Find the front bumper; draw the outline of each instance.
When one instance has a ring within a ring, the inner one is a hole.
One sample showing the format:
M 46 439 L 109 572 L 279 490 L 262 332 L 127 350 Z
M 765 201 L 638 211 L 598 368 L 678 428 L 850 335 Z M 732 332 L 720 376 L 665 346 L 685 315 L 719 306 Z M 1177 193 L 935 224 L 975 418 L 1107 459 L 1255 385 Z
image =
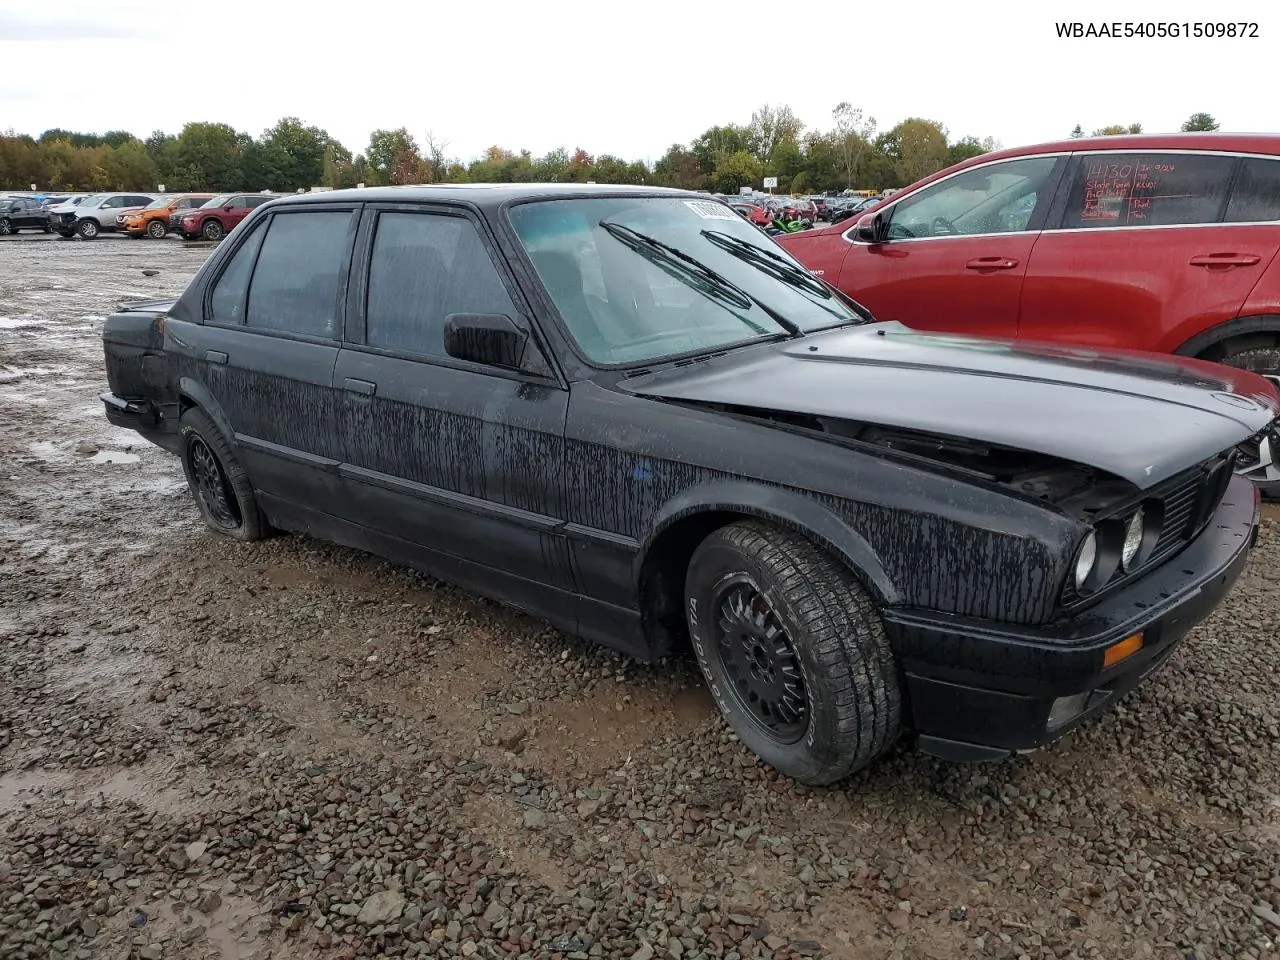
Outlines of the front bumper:
M 994 759 L 1047 745 L 1084 720 L 1105 711 L 1162 667 L 1193 627 L 1208 616 L 1226 596 L 1243 569 L 1258 534 L 1260 498 L 1255 484 L 1236 476 L 1203 532 L 1179 553 L 1125 589 L 1070 618 L 1039 627 L 1015 628 L 943 615 L 891 609 L 884 612 L 891 642 L 906 679 L 912 721 L 922 751 L 951 760 Z M 1107 648 L 1141 631 L 1141 650 L 1107 668 L 1103 663 Z

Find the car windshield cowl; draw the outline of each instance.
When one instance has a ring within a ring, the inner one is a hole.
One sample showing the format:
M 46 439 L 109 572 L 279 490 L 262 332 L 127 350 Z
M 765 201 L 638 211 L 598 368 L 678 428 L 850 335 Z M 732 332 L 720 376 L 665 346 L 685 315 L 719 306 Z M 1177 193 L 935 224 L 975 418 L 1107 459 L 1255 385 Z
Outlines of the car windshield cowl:
M 591 364 L 599 366 L 649 365 L 668 359 L 719 351 L 769 339 L 797 337 L 836 325 L 866 322 L 864 317 L 820 282 L 771 239 L 722 201 L 676 194 L 540 199 L 515 205 L 507 216 L 572 341 Z

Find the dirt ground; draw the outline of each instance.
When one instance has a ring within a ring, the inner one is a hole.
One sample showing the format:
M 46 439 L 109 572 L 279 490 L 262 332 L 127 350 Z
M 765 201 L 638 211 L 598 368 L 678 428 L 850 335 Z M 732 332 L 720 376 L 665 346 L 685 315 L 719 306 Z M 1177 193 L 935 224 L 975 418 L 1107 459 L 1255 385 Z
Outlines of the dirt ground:
M 902 749 L 840 789 L 806 790 L 761 768 L 719 721 L 690 662 L 646 668 L 564 637 L 542 624 L 368 556 L 291 536 L 243 546 L 206 531 L 188 497 L 178 460 L 103 419 L 101 322 L 119 301 L 178 293 L 209 251 L 175 241 L 13 239 L 0 243 L 0 958 L 248 959 L 375 956 L 737 958 L 1248 958 L 1275 957 L 1280 929 L 1280 543 L 1274 518 L 1235 593 L 1160 675 L 1114 712 L 1044 752 L 996 765 L 950 766 Z

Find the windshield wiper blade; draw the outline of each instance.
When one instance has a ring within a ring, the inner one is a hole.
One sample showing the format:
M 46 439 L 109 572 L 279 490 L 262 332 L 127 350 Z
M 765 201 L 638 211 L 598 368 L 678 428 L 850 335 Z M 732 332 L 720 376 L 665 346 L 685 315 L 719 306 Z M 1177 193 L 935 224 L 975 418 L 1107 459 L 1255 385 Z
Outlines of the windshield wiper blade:
M 779 326 L 791 336 L 800 336 L 804 333 L 796 324 L 745 291 L 710 267 L 686 253 L 662 241 L 622 224 L 601 220 L 598 225 L 621 242 L 638 252 L 644 251 L 664 258 L 667 263 L 700 281 L 716 294 L 743 309 L 757 306 Z M 762 333 L 767 332 L 746 318 L 739 318 Z
M 803 288 L 825 299 L 833 298 L 826 285 L 805 271 L 778 254 L 755 245 L 741 238 L 717 230 L 703 229 L 700 233 L 722 249 L 773 274 L 778 279 L 792 286 Z

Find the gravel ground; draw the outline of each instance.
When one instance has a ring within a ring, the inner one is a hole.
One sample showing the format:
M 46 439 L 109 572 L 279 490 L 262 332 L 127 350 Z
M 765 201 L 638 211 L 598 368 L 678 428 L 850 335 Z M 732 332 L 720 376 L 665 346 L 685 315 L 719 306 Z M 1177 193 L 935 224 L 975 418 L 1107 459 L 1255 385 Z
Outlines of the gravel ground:
M 101 414 L 101 319 L 119 300 L 177 293 L 209 251 L 174 241 L 29 242 L 0 242 L 0 943 L 0 958 L 248 959 L 379 956 L 721 958 L 1274 958 L 1280 931 L 1280 708 L 1273 677 L 1280 640 L 1280 542 L 1273 519 L 1236 591 L 1155 680 L 1111 714 L 1042 753 L 995 765 L 949 766 L 902 749 L 840 789 L 812 790 L 775 777 L 726 732 L 691 662 L 647 668 L 566 638 L 537 622 L 363 554 L 291 536 L 244 546 L 206 532 L 187 496 L 178 460 L 109 425 Z

